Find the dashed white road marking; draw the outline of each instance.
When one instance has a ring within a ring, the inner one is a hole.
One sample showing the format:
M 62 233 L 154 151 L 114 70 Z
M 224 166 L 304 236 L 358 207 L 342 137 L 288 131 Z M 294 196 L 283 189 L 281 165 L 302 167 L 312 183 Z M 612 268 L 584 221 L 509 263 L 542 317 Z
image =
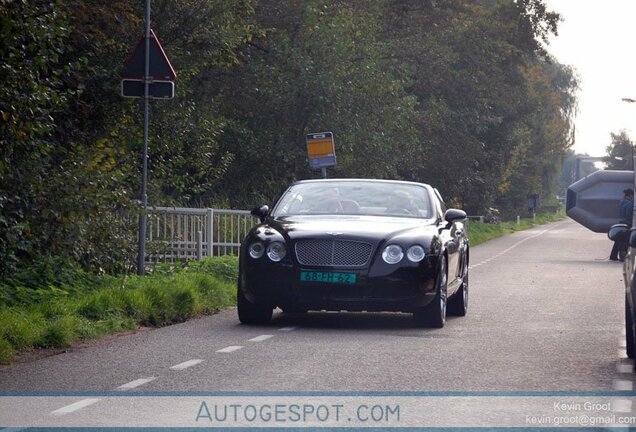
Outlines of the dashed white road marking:
M 63 415 L 71 413 L 79 410 L 86 407 L 94 404 L 100 400 L 98 399 L 88 398 L 90 399 L 84 399 L 51 412 L 52 415 Z
M 632 381 L 624 380 L 614 380 L 614 384 L 613 386 L 615 390 L 620 391 L 632 391 L 633 389 L 633 383 Z
M 619 348 L 617 354 L 620 358 L 627 358 L 626 348 Z
M 183 370 L 196 365 L 204 361 L 200 359 L 191 359 L 193 360 L 186 361 L 176 365 L 175 365 L 169 368 L 172 370 Z
M 293 326 L 289 326 L 291 327 L 283 327 L 278 329 L 278 331 L 282 331 L 287 332 L 292 331 L 297 329 L 297 327 Z
M 633 372 L 634 368 L 633 364 L 622 363 L 618 363 L 617 366 L 617 370 L 620 374 L 621 373 L 629 374 Z
M 124 391 L 130 390 L 132 389 L 148 383 L 156 379 L 156 377 L 150 377 L 146 378 L 141 378 L 130 382 L 120 386 L 115 390 Z
M 243 348 L 243 346 L 229 346 L 222 349 L 215 351 L 218 353 L 230 353 L 239 350 Z
M 265 335 L 261 335 L 248 340 L 251 342 L 261 342 L 269 339 L 273 337 L 275 335 L 268 334 L 270 335 L 266 334 Z

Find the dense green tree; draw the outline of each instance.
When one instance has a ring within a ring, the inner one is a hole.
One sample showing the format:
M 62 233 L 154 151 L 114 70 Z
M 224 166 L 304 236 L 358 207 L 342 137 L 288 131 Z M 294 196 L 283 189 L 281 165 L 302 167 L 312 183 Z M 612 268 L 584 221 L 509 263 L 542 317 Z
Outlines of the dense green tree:
M 415 100 L 407 94 L 394 65 L 385 60 L 390 47 L 378 39 L 381 10 L 372 2 L 332 2 L 325 0 L 304 1 L 260 1 L 257 13 L 258 24 L 266 34 L 253 40 L 242 52 L 245 65 L 234 85 L 226 87 L 225 96 L 230 115 L 236 120 L 230 133 L 225 136 L 225 147 L 236 156 L 228 172 L 228 180 L 218 192 L 225 193 L 238 204 L 245 205 L 258 199 L 272 199 L 291 179 L 315 176 L 307 167 L 305 135 L 311 132 L 332 131 L 335 135 L 338 166 L 331 172 L 337 176 L 396 177 L 401 155 L 399 149 L 415 142 L 417 138 L 412 124 Z
M 334 131 L 338 166 L 329 170 L 330 176 L 395 178 L 428 182 L 439 188 L 449 202 L 477 213 L 494 204 L 511 213 L 524 208 L 527 193 L 553 196 L 558 188 L 559 166 L 571 146 L 577 81 L 574 72 L 548 57 L 542 45 L 557 28 L 558 16 L 548 11 L 541 0 L 164 0 L 152 0 L 152 26 L 178 73 L 174 100 L 152 101 L 149 171 L 149 197 L 151 205 L 226 206 L 244 208 L 273 199 L 291 180 L 319 176 L 308 167 L 304 135 L 311 132 Z M 138 102 L 119 96 L 120 73 L 124 60 L 142 32 L 143 3 L 120 0 L 99 3 L 82 0 L 0 0 L 0 278 L 46 254 L 72 259 L 92 269 L 116 272 L 129 270 L 136 245 L 134 216 L 139 209 L 142 120 Z M 624 151 L 613 143 L 610 156 Z
M 618 170 L 632 170 L 633 168 L 634 144 L 624 129 L 619 132 L 610 134 L 611 142 L 606 149 L 607 154 L 604 159 L 607 169 Z

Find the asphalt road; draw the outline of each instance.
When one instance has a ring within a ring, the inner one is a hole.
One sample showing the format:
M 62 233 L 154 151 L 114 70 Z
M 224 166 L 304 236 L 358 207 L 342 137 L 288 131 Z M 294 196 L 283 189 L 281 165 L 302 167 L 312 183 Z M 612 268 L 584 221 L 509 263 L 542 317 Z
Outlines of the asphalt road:
M 620 263 L 606 261 L 612 244 L 601 234 L 594 234 L 569 219 L 507 236 L 471 249 L 469 314 L 464 318 L 450 318 L 443 329 L 418 329 L 408 314 L 380 313 L 313 313 L 296 317 L 276 314 L 270 326 L 240 326 L 234 309 L 178 325 L 113 338 L 85 347 L 0 370 L 0 392 L 101 392 L 133 390 L 146 392 L 235 391 L 605 391 L 631 389 L 631 380 L 623 345 L 623 289 Z

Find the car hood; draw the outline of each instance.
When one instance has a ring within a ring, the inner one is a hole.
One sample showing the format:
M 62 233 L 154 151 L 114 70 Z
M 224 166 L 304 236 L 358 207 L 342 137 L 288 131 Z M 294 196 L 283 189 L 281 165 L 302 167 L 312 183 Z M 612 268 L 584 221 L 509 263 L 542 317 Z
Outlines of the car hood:
M 332 238 L 366 240 L 373 242 L 384 239 L 388 239 L 403 235 L 413 235 L 418 236 L 435 234 L 437 230 L 433 220 L 410 218 L 375 216 L 364 216 L 338 215 L 336 216 L 323 216 L 318 218 L 314 216 L 299 216 L 270 219 L 268 225 L 293 241 L 308 238 Z

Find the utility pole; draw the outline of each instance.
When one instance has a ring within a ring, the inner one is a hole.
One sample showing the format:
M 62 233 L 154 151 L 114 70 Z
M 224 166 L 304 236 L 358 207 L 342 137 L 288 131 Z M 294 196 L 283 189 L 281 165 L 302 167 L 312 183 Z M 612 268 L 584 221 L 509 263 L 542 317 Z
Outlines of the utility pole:
M 145 274 L 145 249 L 146 235 L 147 213 L 147 167 L 148 151 L 149 117 L 149 86 L 151 81 L 150 72 L 150 23 L 151 9 L 150 0 L 146 0 L 144 41 L 145 49 L 145 70 L 143 79 L 144 85 L 143 107 L 144 111 L 143 144 L 142 177 L 141 202 L 142 208 L 139 218 L 139 240 L 138 265 L 137 272 L 139 276 Z

